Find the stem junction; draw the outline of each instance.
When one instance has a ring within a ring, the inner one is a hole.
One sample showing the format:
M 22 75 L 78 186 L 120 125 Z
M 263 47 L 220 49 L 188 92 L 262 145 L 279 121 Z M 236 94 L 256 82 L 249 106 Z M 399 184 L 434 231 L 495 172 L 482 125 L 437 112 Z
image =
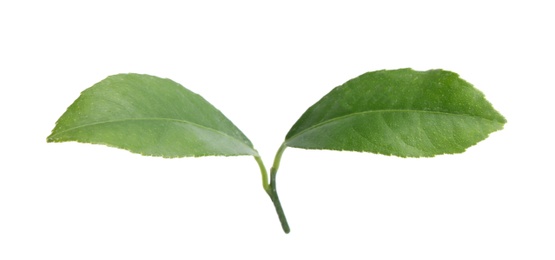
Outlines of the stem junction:
M 284 212 L 279 199 L 276 188 L 276 176 L 279 166 L 282 155 L 286 147 L 285 142 L 279 148 L 274 159 L 274 162 L 270 170 L 270 182 L 268 182 L 268 177 L 266 169 L 260 156 L 255 156 L 255 160 L 256 160 L 260 168 L 262 176 L 263 187 L 264 189 L 271 199 L 273 203 L 279 218 L 283 230 L 286 234 L 290 232 L 290 229 Z

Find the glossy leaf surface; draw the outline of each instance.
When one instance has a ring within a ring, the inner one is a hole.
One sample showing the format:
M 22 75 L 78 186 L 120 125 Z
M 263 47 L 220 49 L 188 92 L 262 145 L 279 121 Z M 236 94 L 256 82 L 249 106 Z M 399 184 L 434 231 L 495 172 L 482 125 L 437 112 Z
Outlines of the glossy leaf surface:
M 136 74 L 117 74 L 109 77 L 82 92 L 79 97 L 58 120 L 47 141 L 54 142 L 74 141 L 86 143 L 101 144 L 125 149 L 135 153 L 154 156 L 173 157 L 220 155 L 226 156 L 239 155 L 258 155 L 249 139 L 225 116 L 203 98 L 173 81 L 152 76 Z
M 458 153 L 486 138 L 490 133 L 502 129 L 506 121 L 504 117 L 492 107 L 481 92 L 452 72 L 442 70 L 416 71 L 408 68 L 398 70 L 385 70 L 366 73 L 334 89 L 306 111 L 290 130 L 285 139 L 285 146 L 309 149 L 318 149 L 341 150 L 368 152 L 405 157 L 429 157 L 440 154 Z

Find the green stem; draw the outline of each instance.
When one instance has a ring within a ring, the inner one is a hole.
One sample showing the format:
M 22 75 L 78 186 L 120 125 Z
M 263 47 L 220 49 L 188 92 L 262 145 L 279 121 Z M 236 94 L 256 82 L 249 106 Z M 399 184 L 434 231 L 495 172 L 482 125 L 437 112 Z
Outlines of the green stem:
M 290 229 L 284 212 L 279 199 L 276 188 L 276 176 L 280 161 L 283 153 L 286 147 L 284 143 L 279 149 L 275 157 L 273 165 L 270 171 L 270 181 L 268 184 L 268 178 L 266 169 L 260 157 L 255 155 L 255 159 L 257 162 L 261 171 L 263 184 L 264 189 L 271 199 L 273 203 L 279 218 L 283 230 L 286 234 L 290 232 Z
M 286 234 L 290 232 L 290 229 L 284 212 L 282 207 L 276 190 L 275 173 L 276 172 L 272 172 L 271 175 L 271 181 L 270 186 L 271 188 L 269 194 L 277 213 L 283 230 Z

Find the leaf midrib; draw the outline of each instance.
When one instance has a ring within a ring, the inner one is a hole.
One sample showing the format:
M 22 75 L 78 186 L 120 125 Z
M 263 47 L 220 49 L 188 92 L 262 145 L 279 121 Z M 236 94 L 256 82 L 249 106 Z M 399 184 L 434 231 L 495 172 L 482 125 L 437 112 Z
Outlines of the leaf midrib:
M 301 131 L 293 136 L 285 140 L 285 144 L 286 143 L 302 135 L 307 132 L 311 131 L 324 125 L 335 121 L 339 121 L 345 119 L 349 117 L 357 116 L 366 114 L 379 113 L 391 113 L 395 112 L 408 113 L 421 113 L 438 114 L 454 116 L 466 117 L 470 117 L 477 118 L 485 120 L 496 123 L 502 123 L 495 120 L 490 119 L 474 115 L 453 113 L 437 111 L 420 110 L 400 109 L 385 109 L 383 110 L 374 110 L 358 112 L 338 117 L 335 117 L 331 119 L 321 122 Z
M 188 124 L 204 129 L 208 130 L 232 139 L 239 141 L 243 145 L 244 145 L 251 150 L 255 151 L 254 148 L 247 145 L 241 140 L 231 136 L 224 132 L 205 126 L 185 120 L 180 119 L 168 118 L 127 118 L 125 119 L 111 120 L 92 123 L 70 128 L 56 133 L 49 136 L 49 139 L 64 133 L 73 131 L 77 129 L 89 127 L 99 125 L 106 124 L 123 122 L 128 121 L 168 121 L 181 123 Z

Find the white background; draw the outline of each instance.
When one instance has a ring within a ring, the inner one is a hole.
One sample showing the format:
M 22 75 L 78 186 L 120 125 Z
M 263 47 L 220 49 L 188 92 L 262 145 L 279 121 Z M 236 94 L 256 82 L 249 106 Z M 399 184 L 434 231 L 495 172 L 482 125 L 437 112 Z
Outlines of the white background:
M 554 12 L 547 1 L 406 1 L 325 2 L 202 1 L 202 5 L 172 2 L 66 1 L 1 1 L 0 6 L 0 148 L 0 260 L 25 259 L 539 259 L 555 259 L 555 182 L 553 160 Z M 405 159 L 370 154 L 286 149 L 278 177 L 278 190 L 293 232 L 284 235 L 271 202 L 263 190 L 257 165 L 250 157 L 162 159 L 142 156 L 103 146 L 72 143 L 46 144 L 46 140 L 57 119 L 82 91 L 111 74 L 134 72 L 170 78 L 200 94 L 226 114 L 252 141 L 268 165 L 285 135 L 304 110 L 337 85 L 368 71 L 408 67 L 420 70 L 442 68 L 456 72 L 480 89 L 508 121 L 504 129 L 463 153 L 427 159 Z

